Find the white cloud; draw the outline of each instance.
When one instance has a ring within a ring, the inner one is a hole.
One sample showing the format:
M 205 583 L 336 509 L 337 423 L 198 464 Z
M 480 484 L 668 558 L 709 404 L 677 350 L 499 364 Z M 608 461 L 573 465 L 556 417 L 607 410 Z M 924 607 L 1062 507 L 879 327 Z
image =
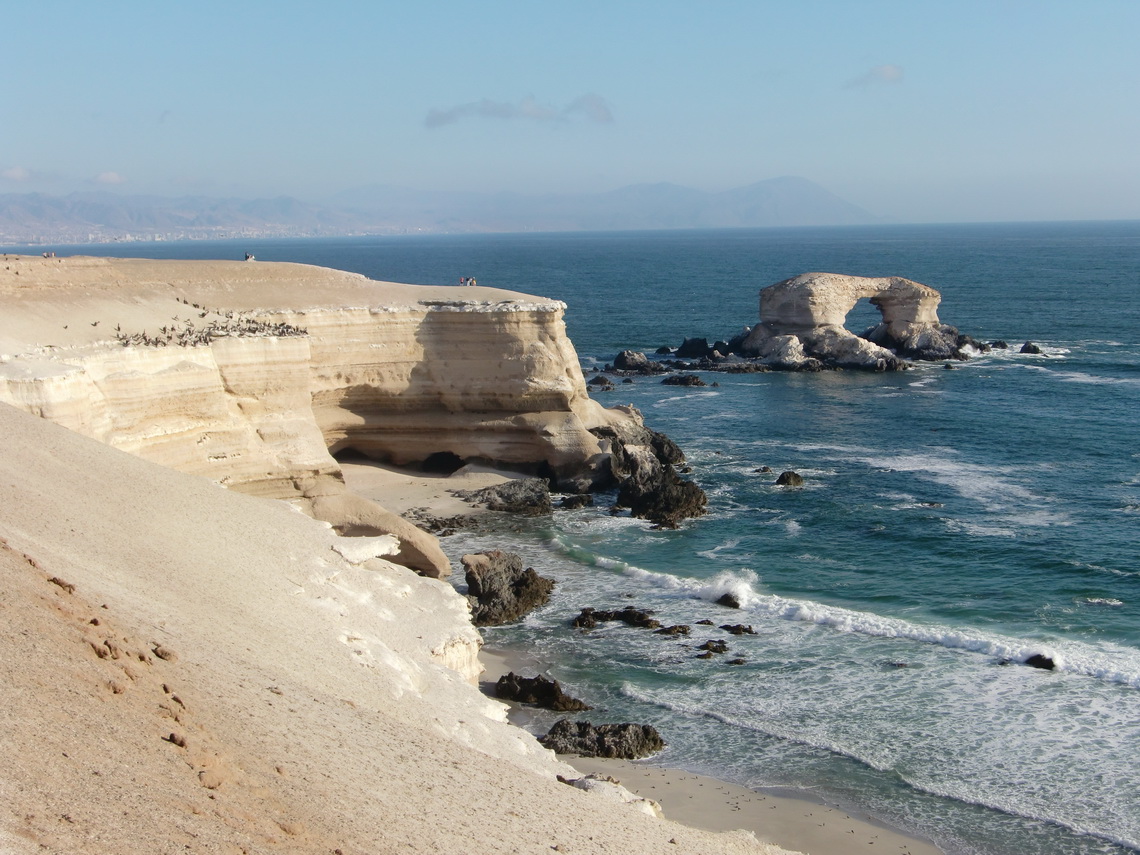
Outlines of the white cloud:
M 28 169 L 21 167 L 10 167 L 0 171 L 0 177 L 8 181 L 17 182 L 23 182 L 30 181 L 33 177 L 33 173 Z
M 560 109 L 539 103 L 533 96 L 528 96 L 517 103 L 499 102 L 486 99 L 459 105 L 443 110 L 431 109 L 425 118 L 424 123 L 426 127 L 433 128 L 472 118 L 497 119 L 522 119 L 545 123 L 563 121 L 579 116 L 596 123 L 610 123 L 614 121 L 612 113 L 604 99 L 592 92 L 577 98 L 564 108 Z
M 904 72 L 902 66 L 887 64 L 873 67 L 861 75 L 851 80 L 846 84 L 846 88 L 860 88 L 877 85 L 902 83 Z
M 125 183 L 128 180 L 122 175 L 113 171 L 107 171 L 101 173 L 95 177 L 94 181 L 99 184 L 116 185 Z

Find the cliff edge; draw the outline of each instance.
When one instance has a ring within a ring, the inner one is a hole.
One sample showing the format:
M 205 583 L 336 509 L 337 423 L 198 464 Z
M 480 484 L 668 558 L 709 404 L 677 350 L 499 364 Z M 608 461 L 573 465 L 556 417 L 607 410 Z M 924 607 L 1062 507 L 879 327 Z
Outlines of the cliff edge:
M 163 466 L 206 477 L 239 492 L 286 500 L 347 534 L 393 534 L 401 540 L 395 560 L 428 575 L 446 575 L 450 565 L 433 538 L 377 505 L 347 492 L 335 454 L 350 449 L 399 466 L 434 461 L 477 462 L 535 472 L 569 489 L 584 490 L 609 478 L 608 456 L 592 429 L 637 419 L 626 411 L 606 410 L 589 398 L 575 352 L 565 332 L 563 303 L 496 289 L 420 286 L 372 281 L 358 274 L 288 263 L 8 256 L 0 266 L 0 400 Z

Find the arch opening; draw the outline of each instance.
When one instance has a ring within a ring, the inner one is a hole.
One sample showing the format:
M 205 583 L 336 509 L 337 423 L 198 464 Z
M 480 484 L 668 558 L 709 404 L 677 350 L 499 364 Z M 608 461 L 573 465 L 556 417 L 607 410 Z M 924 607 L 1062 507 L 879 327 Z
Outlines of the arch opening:
M 878 306 L 871 302 L 871 298 L 860 298 L 845 316 L 843 327 L 848 331 L 859 337 L 866 338 L 867 334 L 884 320 L 882 312 Z

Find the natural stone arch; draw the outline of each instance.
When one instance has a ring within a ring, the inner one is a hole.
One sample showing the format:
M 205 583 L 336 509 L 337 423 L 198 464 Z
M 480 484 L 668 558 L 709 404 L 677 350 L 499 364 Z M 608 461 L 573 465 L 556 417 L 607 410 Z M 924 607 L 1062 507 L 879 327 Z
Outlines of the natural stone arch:
M 893 327 L 915 324 L 940 324 L 936 311 L 942 297 L 935 289 L 901 277 L 872 278 L 823 273 L 806 273 L 765 288 L 761 291 L 760 320 L 775 333 L 793 333 L 823 326 L 843 327 L 847 315 L 861 298 L 867 298 L 879 309 L 884 323 Z
M 861 277 L 827 273 L 805 273 L 760 290 L 760 321 L 744 341 L 742 352 L 785 367 L 846 366 L 885 370 L 906 367 L 898 355 L 923 359 L 959 358 L 956 329 L 941 324 L 936 311 L 942 297 L 934 288 L 900 277 Z M 844 328 L 848 313 L 865 297 L 880 311 L 883 320 L 863 339 Z

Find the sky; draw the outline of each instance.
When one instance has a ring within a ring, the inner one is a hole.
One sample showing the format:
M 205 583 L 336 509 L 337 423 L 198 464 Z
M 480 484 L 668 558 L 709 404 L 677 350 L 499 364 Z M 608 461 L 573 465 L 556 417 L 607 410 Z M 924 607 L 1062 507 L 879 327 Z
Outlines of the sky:
M 106 191 L 135 194 L 265 197 L 288 195 L 315 202 L 367 185 L 395 185 L 424 190 L 501 191 L 530 194 L 603 192 L 631 184 L 668 182 L 715 192 L 786 175 L 803 176 L 890 223 L 1140 218 L 1140 2 L 1136 0 L 755 0 L 751 2 L 423 0 L 419 2 L 240 2 L 24 1 L 6 7 L 0 65 L 0 193 Z

